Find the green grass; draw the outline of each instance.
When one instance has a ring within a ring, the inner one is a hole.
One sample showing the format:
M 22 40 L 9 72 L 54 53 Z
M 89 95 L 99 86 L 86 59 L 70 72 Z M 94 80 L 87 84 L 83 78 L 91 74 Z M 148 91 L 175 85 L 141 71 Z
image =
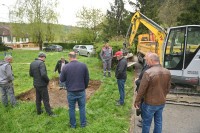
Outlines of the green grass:
M 119 98 L 119 94 L 116 82 L 114 75 L 114 69 L 112 72 L 112 78 L 103 78 L 102 67 L 101 61 L 94 57 L 87 58 L 79 55 L 78 60 L 88 65 L 90 75 L 90 79 L 94 80 L 98 80 L 102 82 L 100 87 L 90 99 L 87 104 L 86 108 L 88 125 L 86 128 L 80 128 L 79 117 L 79 113 L 80 112 L 76 111 L 77 123 L 77 129 L 70 129 L 68 125 L 69 122 L 68 109 L 64 108 L 54 108 L 53 111 L 60 116 L 53 118 L 50 117 L 45 113 L 40 116 L 36 115 L 36 108 L 34 102 L 22 102 L 20 101 L 18 106 L 14 108 L 9 107 L 5 109 L 0 103 L 0 128 L 1 132 L 6 133 L 16 133 L 20 132 L 25 133 L 34 133 L 38 132 L 43 133 L 49 132 L 52 133 L 59 133 L 63 132 L 68 133 L 80 133 L 78 132 L 85 133 L 127 133 L 129 129 L 130 124 L 130 120 L 132 108 L 133 86 L 133 71 L 128 71 L 128 77 L 125 88 L 126 95 L 125 102 L 125 106 L 115 106 L 115 100 Z M 30 89 L 33 88 L 32 82 L 32 78 L 29 77 L 29 66 L 32 61 L 37 57 L 39 51 L 34 51 L 14 50 L 12 53 L 14 60 L 13 64 L 12 64 L 15 77 L 14 86 L 16 95 L 17 95 Z M 63 52 L 57 52 L 47 53 L 46 65 L 49 77 L 52 78 L 59 75 L 53 73 L 57 60 L 62 56 L 67 57 L 68 51 Z

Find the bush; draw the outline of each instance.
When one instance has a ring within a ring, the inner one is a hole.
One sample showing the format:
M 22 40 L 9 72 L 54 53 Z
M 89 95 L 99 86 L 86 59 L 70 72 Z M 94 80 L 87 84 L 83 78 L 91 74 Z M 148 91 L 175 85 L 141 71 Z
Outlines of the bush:
M 47 46 L 51 44 L 59 45 L 63 47 L 63 49 L 71 49 L 75 46 L 73 45 L 93 45 L 93 43 L 43 43 L 43 46 Z

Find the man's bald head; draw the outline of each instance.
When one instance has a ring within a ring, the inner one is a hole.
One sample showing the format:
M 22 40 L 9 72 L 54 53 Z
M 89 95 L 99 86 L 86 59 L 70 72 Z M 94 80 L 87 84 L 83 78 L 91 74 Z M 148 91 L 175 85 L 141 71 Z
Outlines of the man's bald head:
M 69 52 L 68 56 L 69 56 L 70 59 L 76 59 L 76 53 L 74 52 Z
M 160 60 L 158 55 L 155 53 L 153 53 L 149 55 L 149 59 L 152 61 L 150 61 L 151 63 L 151 67 L 153 65 L 160 64 Z

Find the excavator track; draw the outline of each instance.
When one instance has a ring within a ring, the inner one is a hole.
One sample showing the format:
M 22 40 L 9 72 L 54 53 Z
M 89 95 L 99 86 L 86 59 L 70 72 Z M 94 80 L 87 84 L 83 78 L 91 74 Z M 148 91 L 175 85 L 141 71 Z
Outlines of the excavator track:
M 193 106 L 200 107 L 200 91 L 195 88 L 190 87 L 189 89 L 189 87 L 175 86 L 174 88 L 170 90 L 170 92 L 167 96 L 167 103 L 170 104 L 182 105 L 189 106 Z

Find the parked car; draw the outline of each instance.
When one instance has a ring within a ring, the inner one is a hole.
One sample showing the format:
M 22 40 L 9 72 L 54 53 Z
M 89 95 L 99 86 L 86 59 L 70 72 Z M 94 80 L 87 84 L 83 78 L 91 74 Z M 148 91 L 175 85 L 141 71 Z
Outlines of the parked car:
M 79 55 L 84 55 L 89 57 L 90 56 L 95 54 L 95 50 L 93 45 L 75 45 L 73 48 L 74 52 L 75 52 Z
M 73 47 L 73 51 L 77 53 L 80 48 L 81 45 L 76 45 Z
M 49 45 L 43 49 L 44 51 L 48 52 L 55 51 L 59 52 L 63 51 L 63 47 L 59 45 L 56 45 L 52 44 L 50 45 Z

